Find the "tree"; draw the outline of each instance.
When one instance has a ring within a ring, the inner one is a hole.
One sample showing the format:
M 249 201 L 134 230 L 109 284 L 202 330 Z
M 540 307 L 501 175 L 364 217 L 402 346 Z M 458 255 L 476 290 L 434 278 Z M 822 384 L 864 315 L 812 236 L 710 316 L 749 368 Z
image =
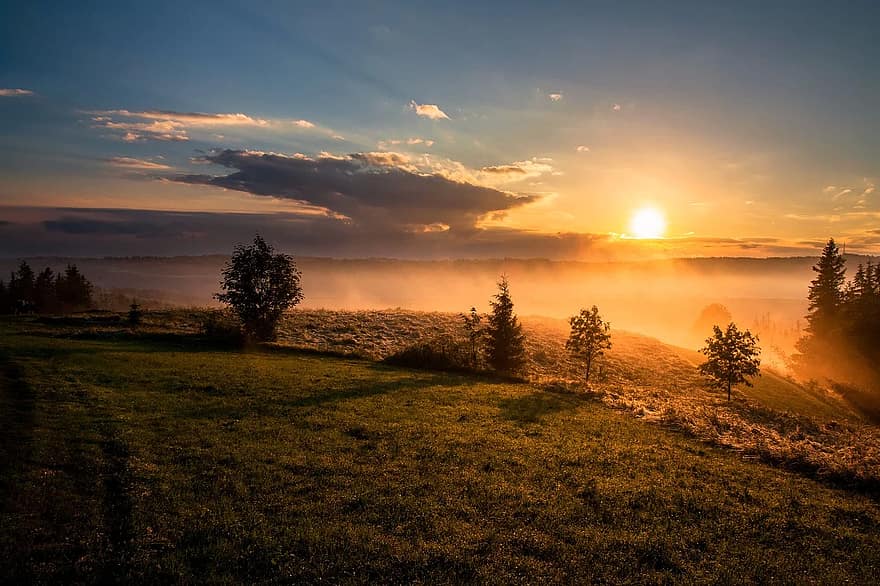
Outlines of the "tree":
M 808 296 L 809 304 L 809 312 L 807 317 L 810 333 L 820 336 L 829 332 L 835 327 L 838 313 L 844 298 L 843 288 L 845 281 L 845 260 L 832 237 L 824 247 L 818 263 L 812 267 L 817 276 L 811 282 Z
M 751 382 L 745 378 L 759 375 L 760 357 L 760 349 L 757 345 L 758 339 L 747 330 L 739 331 L 735 324 L 730 322 L 724 331 L 717 325 L 713 327 L 714 334 L 705 340 L 706 346 L 699 351 L 707 356 L 707 361 L 699 366 L 699 371 L 710 379 L 710 383 L 715 387 L 727 391 L 727 400 L 731 400 L 731 389 L 733 385 L 742 383 L 748 386 L 752 386 Z
M 37 275 L 34 284 L 34 301 L 36 311 L 40 313 L 50 313 L 58 310 L 58 300 L 56 282 L 55 276 L 51 268 L 47 267 Z
M 698 339 L 702 338 L 706 331 L 711 330 L 712 326 L 726 324 L 731 322 L 733 318 L 727 307 L 718 303 L 713 303 L 704 307 L 701 311 L 698 317 L 691 327 L 692 334 Z
M 276 254 L 273 247 L 257 234 L 251 246 L 237 245 L 230 260 L 223 269 L 221 285 L 223 292 L 215 295 L 216 299 L 230 306 L 239 319 L 246 336 L 261 340 L 274 339 L 279 321 L 287 309 L 298 304 L 302 300 L 301 275 L 292 257 L 281 253 Z
M 56 287 L 58 300 L 63 311 L 70 311 L 86 309 L 92 306 L 92 300 L 93 286 L 89 281 L 79 270 L 76 265 L 67 265 L 63 275 L 59 275 L 56 281 Z
M 571 330 L 569 338 L 566 343 L 566 348 L 573 357 L 584 362 L 585 370 L 585 382 L 589 385 L 592 363 L 604 354 L 604 350 L 611 349 L 610 323 L 603 320 L 599 314 L 597 306 L 593 305 L 591 310 L 581 309 L 579 314 L 569 319 Z
M 8 292 L 11 299 L 13 313 L 27 313 L 35 310 L 35 275 L 28 263 L 23 261 L 19 266 L 18 271 L 11 274 Z
M 514 374 L 521 371 L 525 365 L 524 334 L 515 314 L 507 277 L 503 275 L 498 283 L 498 292 L 490 302 L 492 310 L 488 317 L 488 324 L 486 329 L 487 359 L 490 365 L 495 371 L 506 374 Z
M 129 307 L 127 318 L 129 325 L 134 326 L 140 325 L 142 318 L 143 312 L 140 305 L 134 299 Z
M 480 367 L 480 349 L 484 334 L 482 326 L 482 317 L 473 306 L 468 314 L 460 314 L 462 318 L 468 345 L 468 359 L 470 363 L 470 367 L 476 369 Z
M 0 315 L 12 313 L 12 309 L 10 297 L 8 288 L 2 279 L 0 282 Z

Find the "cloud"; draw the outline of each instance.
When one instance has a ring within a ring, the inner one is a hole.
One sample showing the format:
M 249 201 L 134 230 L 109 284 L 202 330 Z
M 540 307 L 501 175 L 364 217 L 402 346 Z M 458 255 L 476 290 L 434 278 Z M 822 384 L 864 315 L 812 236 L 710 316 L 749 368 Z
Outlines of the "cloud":
M 614 112 L 618 112 L 622 110 L 622 106 L 620 104 L 614 103 L 611 107 L 611 108 Z
M 333 155 L 327 152 L 313 158 L 302 154 L 289 155 L 254 151 L 224 150 L 204 156 L 207 161 L 235 171 L 225 175 L 182 175 L 168 178 L 177 182 L 213 186 L 260 195 L 293 200 L 322 208 L 367 231 L 411 231 L 413 227 L 445 224 L 452 231 L 472 231 L 480 218 L 492 212 L 508 210 L 537 200 L 537 196 L 512 194 L 489 186 L 451 178 L 443 169 L 433 168 L 429 162 L 415 161 L 405 154 L 389 152 L 355 153 L 347 155 Z
M 436 105 L 432 104 L 417 104 L 414 100 L 410 102 L 410 108 L 415 111 L 418 116 L 435 120 L 442 119 L 449 119 L 449 116 Z
M 315 123 L 304 119 L 286 120 L 261 118 L 242 113 L 220 113 L 182 112 L 159 110 L 132 111 L 123 109 L 99 110 L 85 112 L 91 116 L 92 127 L 110 130 L 123 141 L 132 142 L 148 140 L 169 141 L 190 141 L 189 131 L 196 129 L 214 130 L 224 128 L 281 129 L 292 127 L 323 132 L 337 138 L 332 131 L 318 127 Z
M 580 153 L 585 153 L 590 152 L 590 147 L 583 145 L 578 145 L 575 150 Z
M 210 127 L 223 126 L 253 126 L 264 127 L 270 125 L 270 121 L 262 118 L 257 118 L 241 113 L 211 113 L 166 111 L 160 110 L 132 111 L 121 109 L 119 110 L 103 110 L 88 112 L 96 116 L 147 119 L 173 123 L 183 126 L 206 126 Z
M 478 179 L 487 184 L 496 184 L 500 183 L 521 181 L 527 179 L 531 179 L 542 175 L 555 172 L 550 159 L 537 157 L 532 159 L 520 161 L 508 164 L 482 167 L 477 175 Z
M 411 137 L 407 139 L 392 139 L 382 140 L 377 143 L 377 149 L 386 150 L 390 148 L 390 146 L 395 146 L 405 144 L 410 146 L 423 145 L 426 147 L 431 147 L 435 142 L 434 140 L 424 139 L 417 137 Z
M 151 161 L 127 157 L 113 157 L 105 160 L 108 164 L 126 169 L 137 170 L 167 170 L 172 168 L 167 165 Z
M 133 142 L 146 140 L 169 141 L 175 141 L 182 142 L 190 139 L 182 123 L 168 120 L 164 121 L 156 120 L 145 122 L 118 122 L 107 116 L 95 116 L 91 119 L 93 127 L 111 130 L 122 140 L 126 142 Z
M 0 97 L 19 97 L 32 96 L 36 94 L 31 90 L 16 88 L 0 88 Z
M 563 95 L 560 91 L 556 93 L 550 93 L 549 92 L 548 97 L 551 101 L 556 102 L 561 101 L 563 97 Z

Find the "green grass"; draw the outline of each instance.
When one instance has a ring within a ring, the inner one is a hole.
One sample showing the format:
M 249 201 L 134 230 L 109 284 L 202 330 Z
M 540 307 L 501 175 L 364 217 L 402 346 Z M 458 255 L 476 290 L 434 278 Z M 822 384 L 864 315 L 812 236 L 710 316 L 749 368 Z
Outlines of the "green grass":
M 866 497 L 829 487 L 704 444 L 659 426 L 647 425 L 585 396 L 552 393 L 530 385 L 395 369 L 363 361 L 279 351 L 232 352 L 212 347 L 188 336 L 98 340 L 27 335 L 18 324 L 1 330 L 0 433 L 3 508 L 0 520 L 0 582 L 115 581 L 186 582 L 294 581 L 365 582 L 714 582 L 872 582 L 880 568 L 880 506 Z

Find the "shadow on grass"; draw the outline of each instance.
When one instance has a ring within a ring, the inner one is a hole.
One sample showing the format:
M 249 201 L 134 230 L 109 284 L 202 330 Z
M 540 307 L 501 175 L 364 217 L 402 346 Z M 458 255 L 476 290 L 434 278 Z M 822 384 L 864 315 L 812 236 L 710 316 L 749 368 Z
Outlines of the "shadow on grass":
M 35 403 L 33 393 L 25 381 L 19 368 L 4 355 L 0 353 L 0 403 L 3 407 L 0 413 L 0 513 L 5 513 L 8 506 L 12 504 L 11 496 L 15 490 L 16 478 L 22 471 L 29 459 L 32 442 Z
M 502 400 L 498 403 L 502 416 L 507 419 L 521 423 L 537 423 L 547 416 L 569 410 L 574 410 L 582 403 L 575 398 L 542 391 L 536 391 L 528 395 Z

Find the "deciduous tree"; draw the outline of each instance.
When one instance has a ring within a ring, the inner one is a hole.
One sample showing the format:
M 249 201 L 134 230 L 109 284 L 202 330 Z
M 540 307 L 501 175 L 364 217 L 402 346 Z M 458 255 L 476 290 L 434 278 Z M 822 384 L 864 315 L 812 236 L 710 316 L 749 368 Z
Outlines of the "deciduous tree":
M 584 363 L 584 372 L 585 382 L 589 384 L 591 369 L 595 360 L 603 355 L 605 350 L 611 348 L 610 323 L 603 320 L 599 314 L 597 306 L 593 305 L 590 310 L 581 309 L 579 314 L 569 319 L 571 330 L 569 338 L 566 343 L 566 348 L 574 358 Z
M 699 367 L 700 372 L 709 378 L 710 382 L 713 386 L 722 390 L 726 389 L 728 402 L 731 398 L 731 386 L 742 383 L 748 386 L 753 386 L 747 377 L 759 376 L 760 356 L 760 349 L 757 345 L 758 339 L 747 330 L 741 332 L 734 323 L 729 323 L 724 331 L 717 324 L 713 329 L 713 335 L 706 339 L 706 346 L 699 351 L 707 356 L 707 361 Z
M 270 340 L 275 338 L 278 324 L 285 311 L 302 301 L 301 274 L 291 256 L 279 253 L 258 234 L 250 246 L 238 245 L 222 273 L 221 285 L 223 292 L 216 294 L 215 298 L 230 306 L 241 322 L 244 334 L 259 340 Z

